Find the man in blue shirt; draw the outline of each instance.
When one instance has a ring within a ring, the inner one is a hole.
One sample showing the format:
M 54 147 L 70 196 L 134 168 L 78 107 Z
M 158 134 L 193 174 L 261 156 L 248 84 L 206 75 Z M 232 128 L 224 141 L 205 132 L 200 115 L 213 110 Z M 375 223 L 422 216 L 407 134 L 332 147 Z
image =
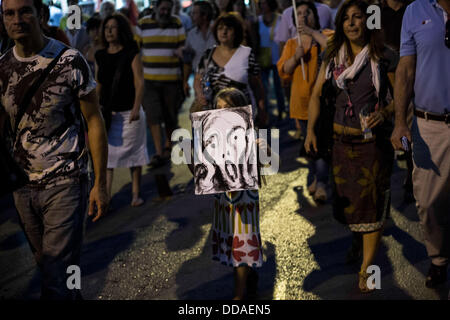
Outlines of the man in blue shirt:
M 414 194 L 419 215 L 424 232 L 426 249 L 431 260 L 431 266 L 425 283 L 427 287 L 434 287 L 446 281 L 450 250 L 450 40 L 450 0 L 417 0 L 407 7 L 403 18 L 401 35 L 400 60 L 396 73 L 395 86 L 395 127 L 391 139 L 393 146 L 397 149 L 402 149 L 401 137 L 405 136 L 412 144 L 414 165 L 413 178 Z M 414 90 L 415 115 L 411 131 L 406 126 L 406 111 Z

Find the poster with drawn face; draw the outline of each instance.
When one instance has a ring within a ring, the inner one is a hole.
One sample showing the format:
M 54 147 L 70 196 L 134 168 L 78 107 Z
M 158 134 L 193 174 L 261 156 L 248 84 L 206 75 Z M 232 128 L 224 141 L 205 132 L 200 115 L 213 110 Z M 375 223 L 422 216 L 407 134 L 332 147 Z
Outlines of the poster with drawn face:
M 258 178 L 255 136 L 251 106 L 220 109 L 192 113 L 191 117 L 194 134 L 194 172 L 195 194 L 208 194 L 251 189 L 258 189 Z

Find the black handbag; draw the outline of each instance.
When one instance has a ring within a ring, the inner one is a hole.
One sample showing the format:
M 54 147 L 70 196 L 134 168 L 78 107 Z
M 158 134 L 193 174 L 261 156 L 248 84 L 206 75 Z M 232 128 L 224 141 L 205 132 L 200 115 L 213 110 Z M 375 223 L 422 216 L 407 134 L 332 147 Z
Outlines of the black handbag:
M 52 61 L 42 73 L 38 79 L 31 85 L 25 94 L 18 108 L 18 112 L 16 116 L 14 129 L 12 129 L 10 119 L 6 116 L 3 120 L 3 124 L 0 124 L 2 131 L 0 135 L 0 196 L 13 192 L 27 184 L 29 181 L 28 176 L 15 160 L 13 155 L 10 150 L 12 150 L 15 142 L 18 128 L 21 120 L 26 111 L 30 107 L 30 103 L 37 90 L 42 84 L 47 76 L 54 67 L 61 56 L 68 48 L 64 47 L 57 56 Z
M 335 107 L 337 92 L 337 90 L 333 83 L 333 76 L 331 78 L 325 81 L 323 85 L 320 100 L 320 115 L 315 126 L 315 131 L 317 139 L 317 146 L 318 152 L 311 155 L 314 159 L 319 159 L 321 158 L 327 161 L 331 161 L 331 156 L 333 144 L 333 125 L 335 112 L 336 108 Z

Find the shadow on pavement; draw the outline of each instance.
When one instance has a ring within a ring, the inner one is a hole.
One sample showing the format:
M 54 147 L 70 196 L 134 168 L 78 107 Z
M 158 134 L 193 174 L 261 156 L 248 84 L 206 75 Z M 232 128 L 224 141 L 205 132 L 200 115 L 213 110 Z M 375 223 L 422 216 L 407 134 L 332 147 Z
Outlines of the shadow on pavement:
M 185 262 L 179 270 L 177 276 L 177 298 L 184 300 L 231 300 L 233 296 L 234 285 L 233 268 L 221 264 L 211 259 L 211 232 L 200 256 Z M 272 300 L 273 298 L 276 271 L 275 252 L 275 247 L 272 243 L 264 242 L 265 246 L 263 252 L 265 259 L 261 268 L 256 269 L 259 276 L 257 300 Z M 186 283 L 184 274 L 195 273 L 196 275 L 191 282 Z M 201 266 L 205 266 L 210 265 L 209 270 L 201 270 Z M 193 288 L 186 291 L 186 287 Z
M 375 292 L 369 295 L 362 295 L 357 288 L 357 274 L 359 270 L 360 262 L 355 265 L 347 265 L 345 259 L 348 250 L 351 246 L 352 238 L 351 232 L 335 221 L 332 215 L 332 209 L 330 204 L 319 205 L 315 207 L 309 204 L 308 199 L 303 195 L 304 189 L 301 187 L 295 188 L 300 205 L 300 209 L 296 212 L 305 218 L 315 226 L 316 233 L 308 239 L 308 243 L 319 269 L 314 270 L 306 276 L 303 285 L 304 290 L 313 293 L 323 299 L 387 299 L 386 290 L 382 292 Z M 392 279 L 392 265 L 387 255 L 387 248 L 382 241 L 374 264 L 378 265 L 382 271 L 383 283 L 384 288 L 389 287 L 389 296 L 395 297 L 395 299 L 411 299 L 411 297 L 393 282 L 386 284 L 387 279 Z

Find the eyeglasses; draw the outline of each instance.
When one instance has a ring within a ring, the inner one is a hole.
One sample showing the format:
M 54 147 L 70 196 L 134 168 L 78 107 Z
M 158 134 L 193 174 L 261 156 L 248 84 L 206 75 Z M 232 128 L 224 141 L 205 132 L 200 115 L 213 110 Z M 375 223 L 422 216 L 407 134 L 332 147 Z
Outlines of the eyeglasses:
M 450 18 L 448 18 L 446 24 L 445 42 L 446 47 L 450 49 Z

